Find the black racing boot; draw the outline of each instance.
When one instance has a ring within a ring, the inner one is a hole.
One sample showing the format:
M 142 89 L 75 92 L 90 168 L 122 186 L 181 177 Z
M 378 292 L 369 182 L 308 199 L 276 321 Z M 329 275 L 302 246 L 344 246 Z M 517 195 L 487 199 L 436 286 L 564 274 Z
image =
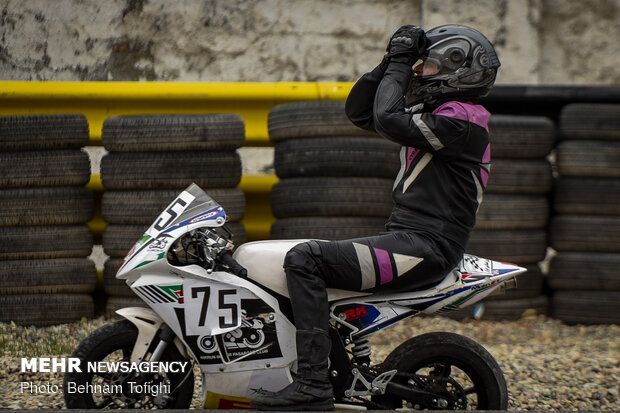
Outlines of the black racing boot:
M 328 360 L 331 348 L 331 340 L 327 331 L 329 327 L 329 308 L 325 282 L 318 274 L 317 263 L 321 262 L 322 252 L 318 243 L 314 241 L 298 244 L 287 253 L 284 264 L 296 329 L 297 359 L 298 364 L 297 373 L 293 383 L 271 396 L 261 396 L 251 401 L 251 408 L 261 410 L 334 410 L 333 392 L 328 373 Z
M 331 347 L 331 340 L 326 330 L 315 329 L 313 330 L 298 330 L 296 334 L 298 361 L 297 375 L 290 385 L 270 396 L 261 396 L 251 401 L 251 408 L 259 410 L 334 410 L 333 391 L 328 372 L 328 359 Z

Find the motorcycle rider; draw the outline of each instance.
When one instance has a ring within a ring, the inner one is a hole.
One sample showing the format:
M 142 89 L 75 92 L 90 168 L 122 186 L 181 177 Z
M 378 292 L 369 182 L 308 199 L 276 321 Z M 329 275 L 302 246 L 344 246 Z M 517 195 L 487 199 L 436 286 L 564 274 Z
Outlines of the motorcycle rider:
M 493 86 L 500 63 L 492 44 L 479 31 L 459 25 L 443 25 L 425 32 L 419 27 L 408 25 L 398 29 L 391 38 L 382 62 L 370 72 L 363 75 L 352 88 L 345 105 L 346 115 L 356 125 L 402 145 L 400 155 L 401 167 L 393 186 L 394 207 L 386 227 L 387 232 L 371 237 L 331 242 L 313 241 L 298 244 L 287 253 L 284 264 L 297 333 L 298 372 L 293 383 L 273 395 L 260 397 L 252 401 L 252 408 L 264 410 L 333 410 L 333 393 L 328 374 L 328 359 L 331 343 L 328 333 L 329 308 L 326 287 L 369 292 L 384 290 L 406 291 L 429 287 L 439 282 L 462 258 L 487 182 L 490 164 L 490 150 L 487 125 L 490 114 L 476 102 L 478 98 L 487 94 Z

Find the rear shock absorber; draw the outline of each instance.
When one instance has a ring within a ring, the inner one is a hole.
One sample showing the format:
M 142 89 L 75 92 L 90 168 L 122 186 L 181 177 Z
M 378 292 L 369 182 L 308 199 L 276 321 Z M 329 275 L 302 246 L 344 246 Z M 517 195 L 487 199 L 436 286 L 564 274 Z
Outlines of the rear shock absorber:
M 362 337 L 353 340 L 352 352 L 356 363 L 362 365 L 370 365 L 371 359 L 370 357 L 371 353 L 370 343 L 368 338 Z

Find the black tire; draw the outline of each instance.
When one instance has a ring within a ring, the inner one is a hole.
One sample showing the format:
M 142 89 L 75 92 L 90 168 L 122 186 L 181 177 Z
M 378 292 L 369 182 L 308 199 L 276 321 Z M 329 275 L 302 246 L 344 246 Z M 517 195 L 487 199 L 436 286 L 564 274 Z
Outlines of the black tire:
M 90 318 L 94 318 L 94 305 L 92 296 L 84 294 L 30 294 L 26 295 L 0 295 L 0 322 L 15 322 L 16 324 L 28 326 L 42 326 L 69 323 L 81 320 L 83 317 Z
M 547 197 L 538 195 L 514 195 L 492 194 L 484 195 L 484 199 L 477 214 L 476 229 L 529 229 L 546 228 L 549 218 L 549 202 Z
M 143 153 L 109 153 L 102 158 L 101 165 L 101 174 L 103 186 L 107 189 L 183 189 L 194 183 L 203 188 L 229 188 L 236 187 L 241 177 L 241 162 L 238 153 L 234 151 L 227 152 L 171 152 L 159 153 L 155 152 Z
M 489 135 L 493 156 L 508 158 L 544 158 L 553 148 L 555 136 L 555 126 L 552 120 L 546 117 L 534 116 L 494 115 L 490 118 L 489 125 Z
M 90 161 L 87 153 L 79 150 L 55 150 L 44 152 L 37 151 L 25 152 L 0 152 L 0 187 L 7 188 L 54 186 L 84 186 L 90 181 Z
M 119 279 L 116 278 L 116 274 L 123 262 L 123 258 L 110 258 L 104 263 L 103 276 L 103 285 L 105 293 L 111 296 L 131 297 L 138 298 L 127 284 L 125 280 Z
M 578 140 L 574 141 L 565 141 L 560 143 L 557 147 L 557 167 L 560 176 L 564 177 L 568 176 L 585 177 L 614 178 L 620 178 L 620 142 L 600 141 L 587 141 Z
M 87 145 L 89 138 L 89 127 L 87 119 L 81 114 L 52 114 L 50 115 L 6 116 L 0 118 L 0 151 L 22 151 L 41 150 L 78 149 Z
M 595 216 L 579 215 L 557 215 L 552 219 L 550 231 L 551 237 L 551 246 L 558 251 L 604 252 L 616 253 L 620 252 L 620 217 Z
M 620 254 L 583 252 L 560 252 L 553 257 L 550 263 L 548 278 L 548 285 L 554 290 L 589 290 L 612 291 L 620 291 Z
M 571 178 L 563 177 L 555 181 L 553 193 L 553 202 L 554 210 L 562 214 L 601 215 L 607 215 L 620 216 L 620 180 L 614 179 L 586 178 Z
M 239 115 L 231 114 L 198 114 L 194 115 L 184 114 L 172 115 L 119 116 L 106 119 L 103 124 L 102 135 L 102 142 L 107 151 L 126 152 L 149 152 L 223 150 L 233 150 L 242 146 L 245 138 L 245 127 L 242 119 Z
M 105 311 L 105 317 L 111 319 L 119 319 L 122 317 L 116 313 L 117 310 L 128 307 L 139 307 L 150 308 L 143 300 L 136 296 L 131 297 L 127 296 L 111 296 L 106 300 Z
M 133 246 L 143 235 L 150 225 L 123 225 L 111 224 L 105 228 L 102 238 L 103 249 L 108 256 L 122 258 L 128 253 Z M 247 241 L 245 230 L 242 224 L 238 222 L 230 222 L 225 225 L 234 234 L 233 242 L 236 247 Z
M 185 409 L 190 406 L 194 389 L 194 378 L 193 367 L 187 372 L 160 372 L 156 375 L 145 373 L 136 376 L 132 373 L 107 373 L 89 372 L 86 362 L 113 361 L 129 361 L 130 356 L 137 338 L 138 330 L 129 320 L 119 320 L 95 330 L 84 339 L 73 352 L 72 356 L 81 360 L 80 367 L 83 372 L 67 372 L 64 377 L 63 390 L 66 405 L 69 409 L 150 408 Z M 164 406 L 156 406 L 150 396 L 140 395 L 145 399 L 131 398 L 133 394 L 129 390 L 129 381 L 146 383 L 156 387 L 163 383 L 170 386 L 171 393 L 170 398 Z M 74 387 L 91 385 L 94 389 L 93 384 L 108 384 L 112 388 L 116 384 L 123 387 L 120 393 L 110 392 L 99 404 L 91 392 L 70 392 L 72 382 Z M 161 362 L 184 361 L 190 361 L 181 355 L 173 344 L 169 344 L 163 354 Z
M 382 138 L 353 136 L 349 137 L 332 136 L 324 137 L 297 139 L 292 139 L 280 142 L 275 146 L 274 157 L 274 164 L 276 173 L 280 178 L 299 177 L 322 176 L 342 177 L 346 176 L 367 177 L 395 178 L 399 168 L 399 145 Z
M 615 291 L 558 291 L 551 297 L 551 312 L 552 316 L 568 324 L 620 324 L 620 294 Z
M 288 218 L 276 220 L 271 228 L 271 239 L 310 239 L 339 240 L 356 238 L 377 235 L 381 232 L 385 231 L 386 218 L 366 217 L 304 217 L 302 218 Z
M 69 225 L 67 226 L 0 227 L 0 260 L 36 259 L 85 257 L 91 254 L 93 243 L 92 233 L 87 225 Z
M 536 263 L 540 261 L 545 257 L 547 245 L 547 235 L 546 230 L 476 230 L 472 231 L 467 248 L 467 252 L 471 254 L 499 261 L 511 262 L 523 265 Z
M 95 289 L 97 281 L 97 270 L 94 262 L 86 258 L 68 259 L 30 260 L 22 260 L 0 261 L 0 294 L 43 294 L 74 293 L 92 293 Z
M 121 191 L 111 190 L 104 193 L 102 199 L 102 217 L 109 224 L 135 224 L 150 225 L 159 215 L 179 194 L 181 190 L 133 190 Z M 234 188 L 207 189 L 208 194 L 222 206 L 230 221 L 240 221 L 245 213 L 245 196 L 241 190 Z
M 560 113 L 559 126 L 562 138 L 567 139 L 581 139 L 620 140 L 620 104 L 575 103 L 564 106 Z
M 35 225 L 60 225 L 85 223 L 93 217 L 94 204 L 92 191 L 82 187 L 61 187 L 59 188 L 34 188 L 0 189 L 0 226 Z
M 281 180 L 274 185 L 272 192 L 272 210 L 275 217 L 280 218 L 320 216 L 373 216 L 382 217 L 387 221 L 394 205 L 391 196 L 393 182 L 389 179 L 377 178 L 290 178 Z
M 448 402 L 446 406 L 418 406 L 421 409 L 460 410 L 472 409 L 477 410 L 506 410 L 508 406 L 508 391 L 502 370 L 490 353 L 479 344 L 468 338 L 457 334 L 444 332 L 433 332 L 414 337 L 401 344 L 389 354 L 381 366 L 381 370 L 386 371 L 397 369 L 398 373 L 392 381 L 402 385 L 426 389 L 435 393 L 442 393 L 439 398 L 430 398 L 429 403 L 438 403 L 440 398 Z M 388 409 L 401 409 L 407 401 L 398 396 L 390 394 L 390 386 L 388 383 L 386 395 L 373 397 L 372 400 Z M 412 379 L 413 374 L 418 375 L 419 383 L 415 384 Z M 460 375 L 453 375 L 457 368 Z M 469 398 L 475 394 L 475 401 Z M 465 394 L 465 388 L 469 393 Z
M 552 171 L 551 164 L 543 159 L 512 159 L 496 158 L 492 160 L 491 171 L 489 177 L 487 189 L 487 193 L 535 194 L 546 194 L 551 190 L 552 184 Z
M 369 132 L 357 127 L 350 122 L 344 111 L 344 101 L 309 101 L 284 104 L 274 107 L 268 114 L 268 128 L 270 139 L 277 142 L 287 139 L 294 138 L 322 136 L 333 136 L 378 135 L 374 132 Z

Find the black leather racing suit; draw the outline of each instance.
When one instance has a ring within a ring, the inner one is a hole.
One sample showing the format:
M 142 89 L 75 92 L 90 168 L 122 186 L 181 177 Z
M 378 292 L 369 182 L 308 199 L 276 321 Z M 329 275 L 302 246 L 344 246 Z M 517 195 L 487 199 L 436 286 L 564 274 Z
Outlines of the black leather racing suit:
M 406 109 L 404 96 L 412 75 L 412 68 L 404 63 L 391 63 L 378 67 L 361 77 L 351 90 L 346 103 L 346 114 L 354 124 L 367 130 L 376 131 L 382 136 L 402 145 L 400 155 L 401 167 L 393 187 L 394 209 L 386 226 L 387 232 L 371 237 L 331 242 L 313 241 L 296 245 L 287 255 L 284 264 L 297 328 L 327 330 L 328 311 L 325 287 L 364 291 L 391 290 L 404 291 L 428 287 L 440 281 L 461 259 L 469 237 L 488 177 L 490 158 L 487 124 L 490 115 L 483 107 L 469 102 L 450 101 L 429 109 L 422 106 L 414 109 Z
M 487 182 L 490 159 L 490 150 L 487 125 L 490 114 L 481 106 L 465 102 L 446 102 L 431 111 L 420 108 L 416 111 L 405 109 L 403 94 L 411 77 L 411 68 L 402 63 L 391 63 L 384 76 L 380 67 L 365 75 L 355 84 L 347 100 L 346 111 L 352 122 L 362 128 L 377 132 L 388 139 L 401 144 L 401 168 L 393 188 L 394 209 L 387 226 L 388 230 L 411 230 L 428 232 L 447 239 L 464 249 L 475 222 L 476 213 L 482 198 L 482 193 Z

